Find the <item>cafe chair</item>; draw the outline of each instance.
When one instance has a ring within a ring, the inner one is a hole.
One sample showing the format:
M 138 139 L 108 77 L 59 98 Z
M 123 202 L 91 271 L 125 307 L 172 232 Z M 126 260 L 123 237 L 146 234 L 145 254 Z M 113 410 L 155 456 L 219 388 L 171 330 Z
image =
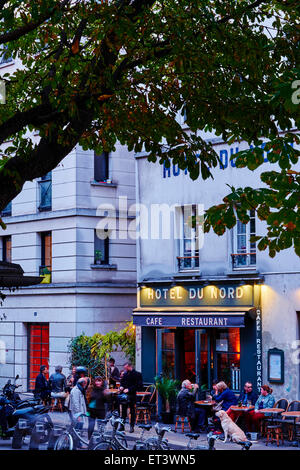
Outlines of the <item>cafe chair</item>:
M 272 443 L 275 439 L 278 446 L 280 437 L 283 439 L 282 420 L 278 414 L 275 418 L 271 419 L 270 417 L 266 417 L 262 420 L 260 432 L 263 437 L 267 437 L 267 444 L 271 439 Z M 280 408 L 285 410 L 283 411 L 287 411 L 289 403 L 286 398 L 281 398 L 275 403 L 273 408 Z
M 187 424 L 187 430 L 191 432 L 192 428 L 191 430 L 190 418 L 188 416 L 184 416 L 176 415 L 175 430 L 176 433 L 177 431 L 177 427 L 180 420 L 181 422 L 181 430 L 183 434 L 185 431 L 185 424 Z
M 294 419 L 292 418 L 287 417 L 283 420 L 283 424 L 286 428 L 289 442 L 290 441 L 292 441 L 293 437 L 294 423 Z M 300 401 L 294 400 L 289 405 L 287 410 L 285 411 L 300 411 Z M 297 423 L 298 419 L 296 422 Z
M 150 384 L 146 389 L 145 392 L 149 392 L 152 394 L 150 395 L 144 395 L 139 403 L 136 404 L 136 424 L 139 422 L 146 424 L 152 423 L 151 422 L 151 413 L 153 409 L 155 406 L 156 388 L 154 384 Z

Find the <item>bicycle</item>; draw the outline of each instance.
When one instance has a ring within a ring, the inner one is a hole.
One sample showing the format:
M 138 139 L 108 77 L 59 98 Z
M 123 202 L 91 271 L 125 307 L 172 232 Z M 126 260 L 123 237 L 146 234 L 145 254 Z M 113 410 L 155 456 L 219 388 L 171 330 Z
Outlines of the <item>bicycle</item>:
M 58 426 L 54 427 L 54 435 L 56 438 L 53 447 L 54 450 L 75 450 L 82 446 L 88 448 L 89 444 L 89 440 L 84 439 L 83 434 L 83 429 L 77 425 L 82 423 L 78 420 L 87 416 L 87 415 L 83 413 L 78 413 L 73 417 L 69 411 L 70 423 L 65 429 Z
M 103 432 L 99 437 L 100 441 L 94 446 L 90 447 L 90 450 L 129 450 L 127 442 L 125 433 L 122 431 L 118 431 L 117 429 L 119 425 L 124 425 L 124 420 L 119 417 L 118 412 L 113 412 L 111 417 L 110 417 L 109 421 L 112 427 L 112 431 L 108 433 L 109 432 Z
M 138 425 L 142 429 L 142 433 L 140 437 L 136 442 L 134 450 L 170 450 L 169 446 L 168 441 L 163 435 L 167 432 L 173 432 L 170 427 L 160 427 L 158 423 L 154 426 L 157 436 L 150 437 L 145 440 L 143 438 L 145 431 L 149 431 L 152 427 L 151 425 Z

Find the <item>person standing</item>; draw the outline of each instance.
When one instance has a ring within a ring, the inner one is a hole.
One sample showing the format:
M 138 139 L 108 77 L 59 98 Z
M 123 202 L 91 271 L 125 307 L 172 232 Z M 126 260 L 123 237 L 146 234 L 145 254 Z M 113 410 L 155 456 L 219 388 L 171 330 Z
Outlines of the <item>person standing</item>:
M 67 387 L 66 382 L 66 378 L 64 374 L 62 374 L 62 366 L 56 366 L 55 369 L 55 373 L 50 375 L 49 381 L 49 385 L 51 392 L 51 397 L 57 399 L 65 399 L 67 396 L 66 389 Z
M 48 381 L 46 377 L 47 373 L 48 375 L 48 370 L 47 366 L 44 365 L 40 367 L 40 374 L 37 375 L 35 382 L 34 397 L 40 399 L 47 405 L 50 399 L 50 389 Z
M 106 389 L 104 380 L 101 376 L 96 376 L 93 380 L 86 393 L 87 403 L 87 409 L 89 414 L 88 437 L 90 439 L 94 430 L 96 418 L 100 419 L 104 419 L 106 415 L 106 409 L 107 397 L 110 391 Z
M 120 391 L 128 396 L 127 403 L 122 403 L 122 418 L 125 422 L 127 415 L 127 410 L 129 405 L 130 413 L 130 433 L 134 433 L 135 415 L 136 392 L 142 389 L 143 383 L 142 374 L 134 369 L 132 363 L 128 361 L 124 365 L 124 369 L 125 371 L 120 383 Z M 120 430 L 124 430 L 124 425 L 120 426 Z
M 113 387 L 114 389 L 116 386 L 116 382 L 120 380 L 120 375 L 119 370 L 115 365 L 115 360 L 114 358 L 110 358 L 109 361 L 108 371 L 109 375 L 109 385 Z
M 74 418 L 76 414 L 82 413 L 86 414 L 87 412 L 86 399 L 85 394 L 85 390 L 87 383 L 86 379 L 83 377 L 78 379 L 76 384 L 72 389 L 70 395 L 70 397 L 69 408 L 72 414 L 73 419 Z

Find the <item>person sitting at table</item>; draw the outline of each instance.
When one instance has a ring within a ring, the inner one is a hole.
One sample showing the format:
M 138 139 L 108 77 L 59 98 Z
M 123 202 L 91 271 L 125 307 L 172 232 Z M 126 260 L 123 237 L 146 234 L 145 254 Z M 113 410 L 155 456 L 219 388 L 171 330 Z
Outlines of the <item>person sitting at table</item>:
M 261 388 L 261 392 L 255 404 L 255 408 L 247 413 L 245 417 L 246 421 L 247 428 L 249 432 L 258 430 L 260 422 L 265 416 L 269 416 L 269 413 L 260 413 L 260 409 L 273 408 L 275 403 L 275 399 L 272 394 L 273 390 L 267 385 L 263 385 Z
M 189 419 L 192 431 L 199 432 L 205 423 L 206 416 L 206 412 L 201 408 L 195 407 L 195 399 L 196 393 L 199 388 L 197 384 L 192 384 L 189 379 L 182 382 L 181 389 L 177 396 L 176 410 L 176 414 L 180 416 L 187 416 Z
M 225 411 L 226 411 L 232 406 L 237 404 L 237 399 L 233 391 L 228 388 L 228 387 L 224 381 L 221 381 L 216 384 L 216 393 L 212 394 L 212 398 L 216 403 L 220 403 L 221 405 L 221 409 Z
M 247 381 L 244 386 L 243 390 L 240 394 L 237 400 L 242 406 L 252 405 L 256 405 L 255 404 L 258 398 L 258 394 L 257 392 L 253 390 L 253 386 L 251 382 Z M 242 411 L 232 410 L 231 407 L 227 410 L 227 414 L 235 421 L 243 412 Z

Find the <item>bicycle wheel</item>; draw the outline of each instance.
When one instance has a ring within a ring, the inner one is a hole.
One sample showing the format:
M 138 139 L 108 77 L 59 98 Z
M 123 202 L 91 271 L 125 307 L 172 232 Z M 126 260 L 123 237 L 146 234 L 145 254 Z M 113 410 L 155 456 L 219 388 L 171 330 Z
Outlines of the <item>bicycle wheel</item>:
M 103 451 L 112 450 L 117 450 L 111 443 L 107 442 L 100 442 L 92 449 L 91 450 Z
M 73 440 L 72 435 L 66 432 L 62 434 L 61 434 L 56 441 L 54 446 L 54 450 L 73 450 Z

